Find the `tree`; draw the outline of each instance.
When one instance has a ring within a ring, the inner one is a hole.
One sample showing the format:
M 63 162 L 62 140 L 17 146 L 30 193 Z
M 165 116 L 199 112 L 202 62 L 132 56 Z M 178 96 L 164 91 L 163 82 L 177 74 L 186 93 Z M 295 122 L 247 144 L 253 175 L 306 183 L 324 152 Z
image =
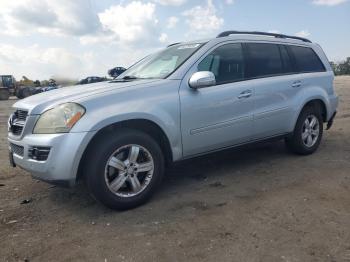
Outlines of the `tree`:
M 338 63 L 330 62 L 330 64 L 336 76 L 337 75 L 350 75 L 350 58 L 349 56 L 346 60 L 337 64 Z

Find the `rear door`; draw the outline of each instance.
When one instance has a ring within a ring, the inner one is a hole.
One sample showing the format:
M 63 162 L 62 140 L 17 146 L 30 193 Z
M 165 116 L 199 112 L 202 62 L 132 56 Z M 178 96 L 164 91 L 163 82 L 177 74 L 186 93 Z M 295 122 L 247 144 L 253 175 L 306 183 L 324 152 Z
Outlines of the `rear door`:
M 246 51 L 248 59 L 248 70 L 247 74 L 252 85 L 255 87 L 254 108 L 253 119 L 254 117 L 254 130 L 253 139 L 260 139 L 286 133 L 290 126 L 290 121 L 293 115 L 294 109 L 292 105 L 293 99 L 302 85 L 301 80 L 295 72 L 291 57 L 287 48 L 283 45 L 271 43 L 245 43 Z

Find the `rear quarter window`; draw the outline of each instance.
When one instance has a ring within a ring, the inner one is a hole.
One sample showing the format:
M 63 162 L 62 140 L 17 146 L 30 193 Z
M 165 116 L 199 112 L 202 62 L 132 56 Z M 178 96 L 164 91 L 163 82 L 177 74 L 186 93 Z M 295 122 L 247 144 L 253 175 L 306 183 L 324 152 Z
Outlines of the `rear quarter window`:
M 294 57 L 295 61 L 296 68 L 298 72 L 322 72 L 326 71 L 326 70 L 323 64 L 320 59 L 317 55 L 312 48 L 307 47 L 295 46 L 289 46 L 290 49 Z

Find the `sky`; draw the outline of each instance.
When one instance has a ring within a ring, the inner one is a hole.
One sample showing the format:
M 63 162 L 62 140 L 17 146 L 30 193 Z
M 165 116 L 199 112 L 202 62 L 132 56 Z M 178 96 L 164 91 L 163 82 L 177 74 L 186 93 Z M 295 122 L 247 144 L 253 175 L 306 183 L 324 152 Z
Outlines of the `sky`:
M 249 30 L 275 32 L 306 37 L 321 45 L 331 61 L 340 61 L 350 56 L 350 0 L 203 0 L 118 0 L 0 0 L 0 74 L 13 74 L 18 80 L 24 75 L 32 79 L 42 80 L 52 77 L 61 77 L 77 79 L 89 76 L 106 76 L 108 69 L 117 66 L 127 67 L 143 57 L 172 43 L 214 37 L 223 30 Z

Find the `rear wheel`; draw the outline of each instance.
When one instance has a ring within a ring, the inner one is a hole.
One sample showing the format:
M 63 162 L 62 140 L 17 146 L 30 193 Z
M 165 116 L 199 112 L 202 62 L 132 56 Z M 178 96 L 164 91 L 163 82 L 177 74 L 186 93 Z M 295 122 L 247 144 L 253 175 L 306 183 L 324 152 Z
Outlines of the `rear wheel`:
M 4 89 L 0 89 L 0 100 L 8 100 L 10 96 L 10 92 L 8 90 Z
M 311 154 L 316 151 L 321 141 L 323 132 L 323 121 L 321 111 L 318 106 L 307 106 L 301 112 L 298 119 L 293 133 L 291 137 L 286 138 L 286 145 L 291 151 L 295 153 L 304 155 Z
M 85 173 L 87 184 L 94 197 L 108 207 L 121 210 L 136 207 L 146 202 L 154 193 L 162 178 L 164 171 L 164 160 L 162 152 L 156 141 L 145 133 L 136 130 L 128 129 L 121 129 L 116 133 L 108 133 L 99 139 L 95 145 L 92 152 L 88 153 L 87 162 L 85 169 Z

